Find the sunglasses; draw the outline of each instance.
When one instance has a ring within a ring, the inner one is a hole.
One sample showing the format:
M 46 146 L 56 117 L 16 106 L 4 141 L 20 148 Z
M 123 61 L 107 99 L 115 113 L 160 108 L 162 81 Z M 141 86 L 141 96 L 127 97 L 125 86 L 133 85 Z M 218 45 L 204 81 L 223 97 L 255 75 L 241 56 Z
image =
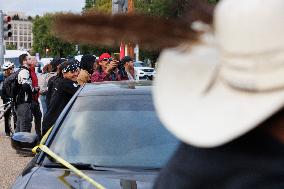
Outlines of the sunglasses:
M 11 67 L 6 70 L 13 70 L 14 68 L 15 67 Z
M 102 61 L 112 61 L 114 59 L 110 58 L 106 58 L 102 59 Z

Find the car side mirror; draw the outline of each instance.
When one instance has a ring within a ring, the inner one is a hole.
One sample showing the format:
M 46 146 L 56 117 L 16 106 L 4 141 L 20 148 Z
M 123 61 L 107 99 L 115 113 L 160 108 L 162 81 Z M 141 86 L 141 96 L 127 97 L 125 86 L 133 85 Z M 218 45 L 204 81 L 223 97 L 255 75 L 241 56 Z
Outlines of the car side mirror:
M 18 133 L 14 133 L 11 138 L 11 144 L 14 149 L 18 152 L 23 155 L 29 156 L 33 156 L 32 149 L 34 147 L 38 144 L 39 140 L 38 136 L 36 134 L 25 132 L 16 132 Z

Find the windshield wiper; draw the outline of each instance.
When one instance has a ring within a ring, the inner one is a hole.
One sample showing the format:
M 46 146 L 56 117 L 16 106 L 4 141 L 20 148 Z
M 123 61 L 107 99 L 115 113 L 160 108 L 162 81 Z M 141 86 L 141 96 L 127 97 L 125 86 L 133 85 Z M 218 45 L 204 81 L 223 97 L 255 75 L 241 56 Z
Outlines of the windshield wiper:
M 107 169 L 106 167 L 93 165 L 94 164 L 78 163 L 69 163 L 78 169 L 83 170 L 91 170 L 106 171 Z M 52 163 L 48 163 L 43 165 L 44 167 L 53 168 L 66 168 L 65 166 L 59 163 L 55 162 L 50 162 Z

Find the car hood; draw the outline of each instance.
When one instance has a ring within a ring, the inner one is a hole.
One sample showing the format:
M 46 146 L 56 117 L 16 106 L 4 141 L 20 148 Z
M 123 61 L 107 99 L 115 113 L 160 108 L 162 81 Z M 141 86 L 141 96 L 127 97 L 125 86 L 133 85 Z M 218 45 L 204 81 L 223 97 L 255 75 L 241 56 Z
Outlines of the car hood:
M 154 68 L 148 67 L 134 67 L 134 69 L 140 69 L 138 70 L 143 69 L 153 69 L 154 71 Z
M 157 177 L 158 171 L 133 171 L 125 170 L 113 169 L 111 170 L 87 171 L 82 171 L 87 175 L 108 189 L 148 189 L 153 188 L 153 184 L 156 177 Z M 26 189 L 38 189 L 39 187 L 42 189 L 59 188 L 70 188 L 83 189 L 96 188 L 90 184 L 90 183 L 74 174 L 74 173 L 67 169 L 49 168 L 41 167 L 36 171 L 34 172 L 32 176 L 27 185 Z

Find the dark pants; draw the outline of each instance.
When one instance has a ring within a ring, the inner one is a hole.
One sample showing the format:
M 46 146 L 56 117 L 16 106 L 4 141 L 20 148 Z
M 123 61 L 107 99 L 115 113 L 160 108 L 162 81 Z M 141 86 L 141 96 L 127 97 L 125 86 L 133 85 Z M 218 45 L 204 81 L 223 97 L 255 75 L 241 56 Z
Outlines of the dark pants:
M 34 118 L 35 126 L 35 130 L 37 135 L 40 136 L 41 136 L 41 127 L 42 111 L 41 113 L 39 102 L 33 101 L 32 100 L 31 107 L 31 111 Z
M 5 105 L 5 110 L 6 112 L 4 113 L 4 117 L 5 131 L 6 135 L 10 136 L 11 132 L 12 134 L 11 125 L 11 118 L 12 114 L 11 107 L 10 107 L 7 109 L 6 109 L 8 105 Z
M 17 117 L 17 126 L 15 132 L 31 132 L 32 122 L 31 104 L 29 103 L 25 103 L 17 105 L 16 111 Z
M 17 118 L 15 111 L 14 105 L 12 101 L 10 107 L 8 104 L 4 106 L 5 110 L 4 116 L 5 132 L 8 137 L 11 134 L 13 134 L 13 130 L 17 129 L 16 128 L 16 124 Z M 14 121 L 13 125 L 13 129 L 11 125 L 11 119 L 13 115 L 13 121 Z M 5 103 L 9 103 L 7 102 L 2 102 Z

